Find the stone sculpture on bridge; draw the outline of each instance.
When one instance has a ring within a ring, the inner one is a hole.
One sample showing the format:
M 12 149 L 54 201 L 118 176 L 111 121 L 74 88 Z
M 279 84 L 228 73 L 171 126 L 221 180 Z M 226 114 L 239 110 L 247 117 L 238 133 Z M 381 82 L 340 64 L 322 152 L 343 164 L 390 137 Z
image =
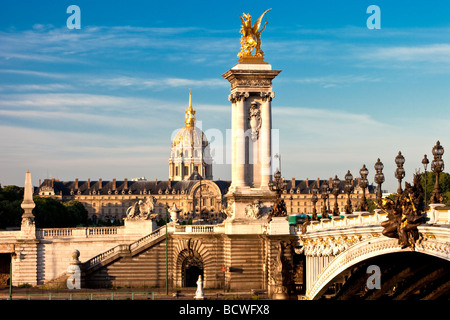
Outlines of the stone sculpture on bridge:
M 388 220 L 381 223 L 381 226 L 384 227 L 382 234 L 388 237 L 397 238 L 400 245 L 404 248 L 409 247 L 414 250 L 416 242 L 421 236 L 417 228 L 417 226 L 425 222 L 425 218 L 422 214 L 424 208 L 423 201 L 423 190 L 420 184 L 420 175 L 416 173 L 414 176 L 412 187 L 409 183 L 405 183 L 405 190 L 402 192 L 397 194 L 397 197 L 394 201 L 388 198 L 384 198 L 379 206 L 383 211 L 387 212 Z

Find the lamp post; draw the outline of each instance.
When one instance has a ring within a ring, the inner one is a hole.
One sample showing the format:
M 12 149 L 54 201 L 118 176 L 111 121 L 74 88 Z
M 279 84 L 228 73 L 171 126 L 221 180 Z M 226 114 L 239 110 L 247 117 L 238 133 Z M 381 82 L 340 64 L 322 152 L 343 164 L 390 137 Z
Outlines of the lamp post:
M 323 201 L 322 216 L 322 218 L 328 218 L 327 200 L 328 196 L 328 189 L 329 189 L 327 181 L 324 181 L 324 182 L 321 187 L 321 197 Z
M 439 141 L 438 140 L 436 144 L 433 148 L 432 151 L 434 158 L 432 162 L 431 167 L 432 171 L 434 171 L 436 176 L 435 184 L 432 195 L 431 200 L 432 203 L 442 203 L 443 199 L 440 188 L 439 183 L 439 173 L 441 173 L 444 169 L 444 163 L 442 159 L 442 156 L 444 152 L 444 148 L 441 146 Z
M 377 197 L 377 201 L 380 205 L 381 204 L 382 196 L 381 186 L 382 184 L 385 180 L 384 173 L 383 175 L 382 171 L 384 167 L 383 163 L 381 162 L 379 158 L 378 158 L 376 163 L 375 163 L 374 167 L 376 171 L 375 177 L 374 181 L 378 184 Z
M 333 180 L 333 190 L 332 192 L 335 197 L 335 202 L 333 210 L 333 216 L 339 216 L 338 197 L 339 193 L 339 189 L 340 181 L 338 177 L 337 178 L 337 174 Z
M 11 252 L 10 258 L 10 271 L 9 288 L 9 300 L 12 300 L 12 296 L 13 290 L 12 292 L 13 286 L 12 288 L 13 273 L 12 268 L 13 259 L 16 255 L 16 253 L 15 252 Z
M 312 220 L 316 221 L 317 219 L 317 215 L 316 204 L 318 200 L 318 190 L 315 185 L 312 189 L 312 195 L 311 200 L 313 204 L 313 207 Z
M 353 185 L 352 180 L 353 182 L 353 177 L 349 170 L 345 176 L 346 185 L 345 186 L 345 191 L 347 194 L 347 204 L 345 208 L 346 215 L 347 214 L 351 214 L 352 212 L 352 205 L 350 197 L 351 192 L 352 194 L 353 189 Z
M 268 185 L 270 190 L 275 192 L 278 198 L 279 197 L 280 197 L 282 192 L 287 189 L 287 181 L 284 181 L 283 177 L 282 179 L 281 177 L 281 173 L 278 169 L 274 174 L 274 180 L 269 181 Z
M 403 167 L 404 161 L 405 163 L 405 159 L 403 156 L 400 151 L 399 152 L 396 158 L 395 157 L 395 162 L 397 166 L 397 168 L 395 172 L 395 177 L 398 179 L 399 183 L 397 194 L 401 194 L 402 193 L 401 182 L 402 180 L 405 176 L 405 171 Z
M 282 178 L 279 170 L 277 170 L 274 175 L 274 180 L 269 181 L 268 184 L 270 190 L 276 192 L 276 199 L 274 203 L 273 208 L 269 213 L 268 221 L 270 222 L 272 219 L 272 217 L 282 217 L 287 215 L 287 211 L 285 203 L 281 196 L 282 192 L 287 189 L 287 182 Z
M 166 253 L 165 251 L 166 259 L 166 295 L 168 295 L 168 210 L 169 206 L 167 202 L 165 206 L 166 212 L 166 223 L 165 230 L 166 228 L 165 242 L 166 246 L 165 244 Z
M 361 206 L 361 211 L 367 211 L 368 209 L 368 207 L 365 194 L 365 190 L 368 186 L 368 182 L 367 177 L 369 172 L 365 165 L 365 163 L 362 168 L 360 170 L 360 175 L 361 177 L 359 185 L 363 190 L 363 196 Z
M 426 154 L 425 153 L 422 163 L 424 167 L 425 177 L 425 194 L 424 199 L 425 197 L 425 209 L 427 206 L 427 166 L 429 163 L 429 161 Z

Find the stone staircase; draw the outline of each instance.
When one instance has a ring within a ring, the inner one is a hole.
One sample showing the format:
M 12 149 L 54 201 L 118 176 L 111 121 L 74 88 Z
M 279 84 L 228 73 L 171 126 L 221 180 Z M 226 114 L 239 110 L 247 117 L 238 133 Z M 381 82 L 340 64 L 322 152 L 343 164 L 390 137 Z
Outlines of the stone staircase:
M 149 254 L 145 252 L 154 245 L 164 241 L 166 233 L 165 227 L 162 227 L 130 244 L 120 244 L 82 263 L 82 275 L 85 279 L 86 286 L 90 288 L 93 283 L 95 287 L 128 286 L 144 286 L 142 279 L 147 279 L 144 283 L 148 282 L 147 276 L 141 277 L 152 271 L 152 256 L 154 253 Z M 40 286 L 47 289 L 52 288 L 66 288 L 66 282 L 68 275 L 64 273 Z M 116 280 L 111 286 L 111 278 L 121 280 L 119 285 Z M 112 269 L 114 276 L 110 275 Z
M 86 285 L 89 288 L 114 287 L 157 287 L 165 285 L 165 272 L 160 271 L 161 262 L 165 260 L 165 240 L 166 231 L 165 227 L 161 227 L 150 234 L 130 244 L 121 244 L 98 255 L 83 263 L 83 267 Z

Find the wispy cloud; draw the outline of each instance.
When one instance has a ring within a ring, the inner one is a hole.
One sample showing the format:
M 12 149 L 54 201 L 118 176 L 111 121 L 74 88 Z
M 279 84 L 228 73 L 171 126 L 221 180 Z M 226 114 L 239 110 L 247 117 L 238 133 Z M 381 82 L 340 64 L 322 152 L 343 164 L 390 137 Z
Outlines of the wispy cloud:
M 379 82 L 383 80 L 382 78 L 378 77 L 369 76 L 363 75 L 328 75 L 330 76 L 314 77 L 310 77 L 290 79 L 282 79 L 281 82 L 287 82 L 287 81 L 304 84 L 313 84 L 318 85 L 324 88 L 339 87 L 352 85 L 356 83 L 375 82 Z
M 91 84 L 99 86 L 116 87 L 131 87 L 134 89 L 146 89 L 151 88 L 160 89 L 170 87 L 225 87 L 227 86 L 226 82 L 221 79 L 212 78 L 210 79 L 198 79 L 176 78 L 160 78 L 156 77 L 152 78 L 147 78 L 127 76 L 121 76 L 119 77 L 113 77 L 107 78 L 97 77 L 86 80 Z
M 367 58 L 375 61 L 380 60 L 384 60 L 406 62 L 419 62 L 442 63 L 450 63 L 450 43 L 439 43 L 435 44 L 431 44 L 419 46 L 397 46 L 376 48 L 365 53 L 364 56 Z
M 145 59 L 157 59 L 164 55 L 166 59 L 175 59 L 180 58 L 191 63 L 191 59 L 185 59 L 186 55 L 217 53 L 223 54 L 229 46 L 223 46 L 225 39 L 215 36 L 209 39 L 198 35 L 207 34 L 218 34 L 208 30 L 190 27 L 170 28 L 149 28 L 126 26 L 107 27 L 103 26 L 91 26 L 85 27 L 79 32 L 71 32 L 66 28 L 55 28 L 51 26 L 37 27 L 31 30 L 0 32 L 0 41 L 2 45 L 0 52 L 0 58 L 5 61 L 12 60 L 27 60 L 41 62 L 64 63 L 80 63 L 89 64 L 92 58 L 103 60 L 107 57 L 111 59 L 116 59 L 118 55 L 122 57 Z M 148 50 L 146 55 L 142 49 Z M 85 59 L 89 55 L 90 59 Z

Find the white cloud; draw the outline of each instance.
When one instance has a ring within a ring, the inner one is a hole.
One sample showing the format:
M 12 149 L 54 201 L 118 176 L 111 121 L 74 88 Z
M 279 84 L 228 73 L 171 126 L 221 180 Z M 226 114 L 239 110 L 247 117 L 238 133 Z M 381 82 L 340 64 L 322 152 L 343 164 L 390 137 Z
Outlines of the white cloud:
M 373 60 L 394 60 L 404 62 L 420 62 L 443 63 L 450 63 L 450 44 L 442 43 L 438 43 L 436 44 L 431 44 L 420 46 L 399 46 L 375 48 L 362 54 L 365 58 Z
M 379 82 L 383 80 L 378 77 L 374 77 L 363 75 L 328 75 L 330 76 L 314 77 L 299 78 L 289 79 L 281 79 L 281 82 L 294 82 L 304 84 L 316 84 L 322 87 L 326 88 L 348 86 L 356 83 L 373 82 Z
M 89 83 L 100 86 L 117 87 L 131 87 L 134 89 L 149 89 L 147 88 L 161 89 L 169 87 L 186 87 L 184 88 L 193 87 L 225 87 L 228 85 L 221 79 L 212 78 L 210 79 L 198 79 L 176 78 L 166 77 L 168 78 L 148 78 L 125 76 L 115 77 L 103 78 L 97 77 L 87 80 Z

